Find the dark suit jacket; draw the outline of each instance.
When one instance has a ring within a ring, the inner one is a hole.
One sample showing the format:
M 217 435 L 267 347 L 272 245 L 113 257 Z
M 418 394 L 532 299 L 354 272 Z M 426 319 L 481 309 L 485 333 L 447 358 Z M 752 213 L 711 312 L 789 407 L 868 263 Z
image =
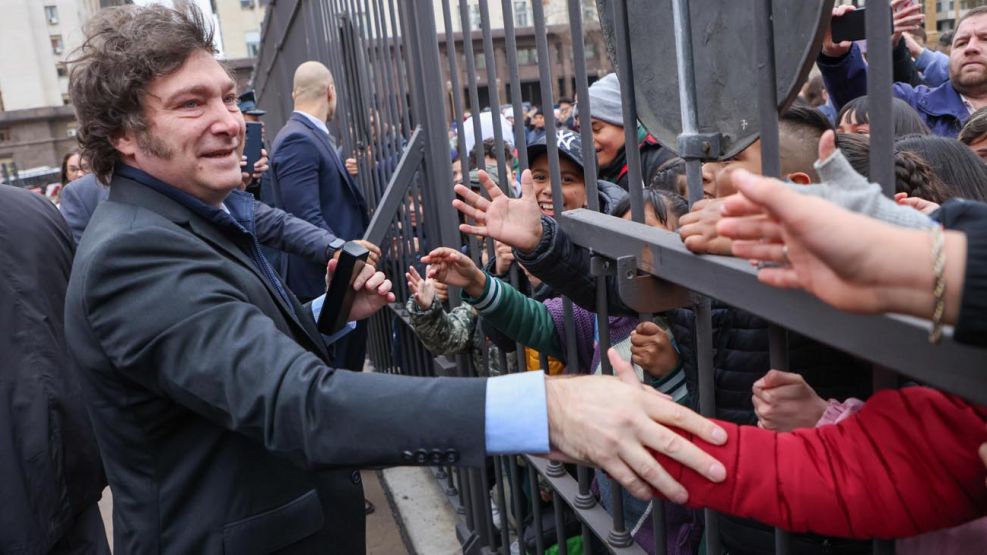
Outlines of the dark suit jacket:
M 90 173 L 71 182 L 61 190 L 59 210 L 71 230 L 75 243 L 79 242 L 91 217 L 97 206 L 109 196 L 109 188 L 99 182 L 94 174 Z
M 485 381 L 456 379 L 419 379 L 390 375 L 337 372 L 327 366 L 327 352 L 309 309 L 289 294 L 286 302 L 243 250 L 213 225 L 170 198 L 119 175 L 112 182 L 110 199 L 100 205 L 77 251 L 66 304 L 66 333 L 70 349 L 83 370 L 94 425 L 114 497 L 115 549 L 121 553 L 266 553 L 283 549 L 292 553 L 364 553 L 363 493 L 355 466 L 483 462 Z
M 277 135 L 272 146 L 271 188 L 276 205 L 288 212 L 345 240 L 361 239 L 369 222 L 367 206 L 363 194 L 346 170 L 330 141 L 330 137 L 306 118 L 295 113 Z M 280 269 L 289 288 L 302 299 L 310 299 L 325 293 L 325 267 L 296 256 L 283 256 Z
M 82 511 L 95 507 L 106 482 L 76 369 L 65 345 L 63 310 L 74 246 L 70 233 L 55 207 L 42 196 L 10 186 L 0 186 L 0 318 L 4 331 L 0 336 L 0 465 L 0 552 L 28 555 L 47 553 L 71 526 Z

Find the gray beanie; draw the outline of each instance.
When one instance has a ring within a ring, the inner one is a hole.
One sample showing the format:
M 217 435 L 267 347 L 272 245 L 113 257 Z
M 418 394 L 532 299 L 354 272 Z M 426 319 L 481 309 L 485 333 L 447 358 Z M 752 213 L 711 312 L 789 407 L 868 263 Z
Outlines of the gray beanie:
M 616 73 L 610 73 L 592 84 L 588 90 L 590 101 L 590 118 L 598 119 L 622 127 L 624 126 L 620 85 Z

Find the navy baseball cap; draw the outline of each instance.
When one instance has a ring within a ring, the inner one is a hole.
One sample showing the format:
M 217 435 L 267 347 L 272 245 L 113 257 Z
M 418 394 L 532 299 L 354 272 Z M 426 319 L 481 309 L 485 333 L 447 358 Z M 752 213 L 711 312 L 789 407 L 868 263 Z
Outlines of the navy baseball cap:
M 241 112 L 248 115 L 261 116 L 266 114 L 266 111 L 257 108 L 257 104 L 254 90 L 249 90 L 238 96 L 238 105 Z
M 584 169 L 582 147 L 580 134 L 574 132 L 566 128 L 557 129 L 556 136 L 556 141 L 560 156 L 564 156 L 579 166 L 580 169 Z M 547 135 L 541 137 L 527 147 L 527 151 L 529 163 L 539 156 L 547 152 Z

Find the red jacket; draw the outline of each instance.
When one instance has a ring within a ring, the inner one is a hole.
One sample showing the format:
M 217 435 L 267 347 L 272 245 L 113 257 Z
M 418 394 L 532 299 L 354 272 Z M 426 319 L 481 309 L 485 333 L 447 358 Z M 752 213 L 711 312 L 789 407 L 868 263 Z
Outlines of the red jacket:
M 689 505 L 755 519 L 794 532 L 858 538 L 899 538 L 950 527 L 987 515 L 987 470 L 976 451 L 987 439 L 987 409 L 970 404 L 957 397 L 924 387 L 912 387 L 876 393 L 856 415 L 838 424 L 783 433 L 718 421 L 730 437 L 724 446 L 713 446 L 683 434 L 726 465 L 727 479 L 715 484 L 661 454 L 655 458 L 689 491 Z

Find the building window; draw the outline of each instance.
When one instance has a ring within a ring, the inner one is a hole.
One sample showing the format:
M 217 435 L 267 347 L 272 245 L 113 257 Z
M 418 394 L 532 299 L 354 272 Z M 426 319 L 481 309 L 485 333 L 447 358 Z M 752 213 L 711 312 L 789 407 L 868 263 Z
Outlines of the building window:
M 516 27 L 526 27 L 530 26 L 530 21 L 528 8 L 529 8 L 527 1 L 515 1 L 513 4 L 515 13 L 514 18 Z
M 597 47 L 597 43 L 593 42 L 588 42 L 590 43 L 584 45 L 584 59 L 588 61 L 591 60 L 595 60 L 598 56 Z
M 254 0 L 240 0 L 240 4 L 242 9 L 253 9 L 255 6 Z
M 59 77 L 68 77 L 68 71 L 66 65 L 63 63 L 56 63 L 56 72 Z
M 46 19 L 49 25 L 55 25 L 59 23 L 58 16 L 58 11 L 57 6 L 49 5 L 44 7 Z
M 53 54 L 58 55 L 62 55 L 64 51 L 64 45 L 63 40 L 61 35 L 50 35 L 50 41 L 53 53 Z
M 4 142 L 8 142 L 12 140 L 12 136 L 10 128 L 0 128 L 0 143 Z
M 517 48 L 517 61 L 518 65 L 533 65 L 537 64 L 537 50 L 533 47 Z
M 259 31 L 248 31 L 244 33 L 244 38 L 246 45 L 247 57 L 255 57 L 258 55 L 260 46 L 260 35 Z
M 469 18 L 470 30 L 480 29 L 481 25 L 481 17 L 479 5 L 475 4 L 471 4 L 469 7 Z
M 71 122 L 67 124 L 66 132 L 66 136 L 71 138 L 77 136 L 77 122 Z
M 475 50 L 474 52 L 475 70 L 486 70 L 486 60 L 483 51 Z
M 594 22 L 598 21 L 597 13 L 597 8 L 596 4 L 594 0 L 584 0 L 582 11 L 583 22 Z

